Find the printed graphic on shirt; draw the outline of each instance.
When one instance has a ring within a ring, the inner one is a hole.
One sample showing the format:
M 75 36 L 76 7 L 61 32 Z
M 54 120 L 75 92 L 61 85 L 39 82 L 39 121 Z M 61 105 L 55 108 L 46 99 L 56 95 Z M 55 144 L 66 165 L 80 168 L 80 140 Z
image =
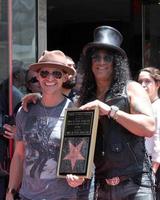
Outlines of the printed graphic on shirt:
M 25 128 L 24 141 L 25 139 L 26 145 L 26 161 L 25 166 L 26 170 L 26 175 L 31 177 L 33 178 L 37 177 L 43 179 L 52 179 L 56 177 L 57 163 L 58 158 L 59 154 L 60 145 L 61 127 L 63 119 L 61 119 L 53 117 L 41 117 L 33 116 L 29 118 L 28 119 Z

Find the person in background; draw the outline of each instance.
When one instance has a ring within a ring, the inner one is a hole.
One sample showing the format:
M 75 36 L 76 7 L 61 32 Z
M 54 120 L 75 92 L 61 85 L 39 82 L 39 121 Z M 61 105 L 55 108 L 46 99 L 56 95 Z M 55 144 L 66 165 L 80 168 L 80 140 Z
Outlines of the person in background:
M 29 93 L 41 93 L 41 88 L 39 82 L 37 78 L 37 73 L 31 70 L 27 70 L 26 72 L 25 81 L 26 85 L 25 83 L 26 88 L 26 92 Z
M 9 116 L 9 78 L 6 78 L 0 85 L 0 198 L 1 200 L 5 198 L 6 189 L 8 182 L 8 173 L 11 157 L 10 159 L 9 150 L 9 143 L 8 139 L 13 139 L 14 135 L 15 134 L 11 134 L 15 131 L 14 119 L 15 117 L 13 112 L 13 116 Z M 25 73 L 24 64 L 22 61 L 18 60 L 13 60 L 12 63 L 13 67 L 12 71 L 13 71 L 12 77 L 13 83 L 11 90 L 12 88 L 12 97 L 13 101 L 12 103 L 13 111 L 17 105 L 21 100 L 23 96 L 21 89 L 24 85 L 24 79 Z M 12 125 L 12 130 L 10 133 L 10 125 Z
M 15 108 L 21 100 L 21 99 L 24 95 L 25 81 L 25 76 L 26 70 L 25 70 L 23 61 L 15 60 L 13 60 L 13 88 L 12 87 L 13 93 L 13 112 Z
M 25 77 L 25 81 L 26 91 L 29 93 L 37 93 L 35 92 L 39 93 L 41 92 L 41 88 L 39 82 L 36 77 L 37 75 L 37 73 L 31 70 L 26 70 Z M 4 134 L 3 136 L 8 139 L 14 139 L 14 137 L 16 133 L 16 127 L 15 125 L 5 124 L 4 124 L 3 128 L 5 129 Z M 14 110 L 15 116 L 18 110 L 21 105 L 21 100 L 16 106 L 14 109 Z
M 75 89 L 74 88 L 76 84 L 76 75 L 75 64 L 72 58 L 68 56 L 66 56 L 67 60 L 67 65 L 75 71 L 75 75 L 74 76 L 72 75 L 68 75 L 66 83 L 65 81 L 62 86 L 63 88 L 62 92 L 64 95 L 65 96 L 74 102 L 76 98 L 77 93 Z
M 157 200 L 160 200 L 160 166 L 159 168 L 160 162 L 160 100 L 159 96 L 160 88 L 160 71 L 158 68 L 152 67 L 141 68 L 140 72 L 138 76 L 138 81 L 146 91 L 148 93 L 150 100 L 152 104 L 153 111 L 156 123 L 156 130 L 153 136 L 149 138 L 147 137 L 145 138 L 145 142 L 146 148 L 150 157 L 151 157 L 152 165 L 152 169 L 153 171 L 156 175 L 156 192 Z
M 76 182 L 73 178 L 74 176 L 69 175 L 70 178 L 62 179 L 57 177 L 56 174 L 57 162 L 60 149 L 61 132 L 61 128 L 64 118 L 64 109 L 74 106 L 72 102 L 62 94 L 62 85 L 67 79 L 67 75 L 74 75 L 75 71 L 67 65 L 67 60 L 63 52 L 58 50 L 50 51 L 45 50 L 42 54 L 37 63 L 30 65 L 30 70 L 37 72 L 37 78 L 40 84 L 42 93 L 42 98 L 35 104 L 30 104 L 28 113 L 21 108 L 18 111 L 16 118 L 16 145 L 14 154 L 11 162 L 9 182 L 6 196 L 6 200 L 13 200 L 14 194 L 21 184 L 19 193 L 22 200 L 38 200 L 42 199 L 49 200 L 60 200 L 64 199 L 69 200 L 76 199 L 77 190 L 76 187 L 82 184 L 84 180 L 82 178 L 76 177 Z
M 154 119 L 149 98 L 142 86 L 138 83 L 130 80 L 128 62 L 127 56 L 124 50 L 120 46 L 122 42 L 123 38 L 120 32 L 114 28 L 109 26 L 100 26 L 94 30 L 94 41 L 87 44 L 83 49 L 83 59 L 81 59 L 84 74 L 82 86 L 80 93 L 79 103 L 80 109 L 86 109 L 88 110 L 98 106 L 100 111 L 99 121 L 96 144 L 94 161 L 95 165 L 95 199 L 102 200 L 154 200 L 154 181 L 150 163 L 145 150 L 144 137 L 152 137 L 155 130 L 155 126 Z
M 21 88 L 23 88 L 25 85 L 25 74 L 24 63 L 21 61 L 17 60 L 13 60 L 12 64 L 13 66 L 13 75 L 12 73 L 13 81 L 12 89 L 13 99 L 13 111 L 17 105 L 21 100 L 24 94 L 22 93 Z M 0 85 L 0 113 L 7 114 L 8 116 L 9 110 L 9 79 L 5 79 Z
M 26 92 L 30 93 L 33 92 L 41 92 L 41 88 L 39 82 L 36 77 L 37 75 L 37 73 L 33 71 L 29 70 L 26 70 L 25 76 L 25 80 Z M 5 124 L 3 125 L 4 131 L 3 137 L 7 138 L 8 139 L 14 139 L 16 132 L 16 127 L 15 125 Z M 18 110 L 21 105 L 21 100 L 16 106 L 14 109 L 14 114 L 16 117 L 16 114 Z M 17 191 L 16 198 L 17 199 L 19 199 L 18 193 Z M 6 186 L 7 188 L 7 183 Z

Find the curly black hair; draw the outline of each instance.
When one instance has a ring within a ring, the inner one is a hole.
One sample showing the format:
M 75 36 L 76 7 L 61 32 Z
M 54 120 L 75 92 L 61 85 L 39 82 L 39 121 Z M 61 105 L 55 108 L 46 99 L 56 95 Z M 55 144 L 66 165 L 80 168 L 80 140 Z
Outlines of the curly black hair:
M 107 49 L 107 53 L 109 53 L 113 55 L 113 78 L 110 89 L 107 93 L 106 96 L 106 100 L 109 98 L 111 98 L 118 95 L 118 94 L 122 94 L 123 91 L 125 86 L 126 85 L 128 80 L 130 80 L 130 72 L 128 63 L 128 59 L 123 57 L 118 52 L 109 50 L 109 52 Z M 79 102 L 79 105 L 82 105 L 88 102 L 96 99 L 96 91 L 97 87 L 95 78 L 91 68 L 91 62 L 92 62 L 91 58 L 94 52 L 98 50 L 98 48 L 94 48 L 84 56 L 85 55 L 81 55 L 80 61 L 80 66 L 82 67 L 84 75 L 82 85 L 80 92 Z

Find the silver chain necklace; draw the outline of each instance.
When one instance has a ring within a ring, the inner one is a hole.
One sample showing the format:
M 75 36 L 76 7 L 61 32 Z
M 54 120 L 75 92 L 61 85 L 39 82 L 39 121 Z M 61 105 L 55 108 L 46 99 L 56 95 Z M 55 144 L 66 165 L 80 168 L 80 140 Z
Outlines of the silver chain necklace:
M 45 117 L 45 121 L 47 126 L 49 123 L 49 113 L 48 113 L 46 108 L 45 107 L 45 103 L 43 104 L 42 100 L 41 103 L 44 111 Z

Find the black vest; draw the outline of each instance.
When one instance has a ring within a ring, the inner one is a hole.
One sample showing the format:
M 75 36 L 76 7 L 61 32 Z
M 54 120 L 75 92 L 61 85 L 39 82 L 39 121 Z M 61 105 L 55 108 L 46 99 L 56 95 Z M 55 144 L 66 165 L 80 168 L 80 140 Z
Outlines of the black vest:
M 95 156 L 94 160 L 95 160 L 96 171 L 95 172 L 97 178 L 111 178 L 117 176 L 132 176 L 139 173 L 146 172 L 150 172 L 150 164 L 146 152 L 144 142 L 144 138 L 137 136 L 130 132 L 114 120 L 110 118 L 110 119 L 106 116 L 102 116 L 99 120 L 98 130 L 96 143 Z M 120 110 L 130 113 L 130 108 L 127 94 L 125 93 L 107 101 L 107 105 L 114 105 L 118 106 Z

